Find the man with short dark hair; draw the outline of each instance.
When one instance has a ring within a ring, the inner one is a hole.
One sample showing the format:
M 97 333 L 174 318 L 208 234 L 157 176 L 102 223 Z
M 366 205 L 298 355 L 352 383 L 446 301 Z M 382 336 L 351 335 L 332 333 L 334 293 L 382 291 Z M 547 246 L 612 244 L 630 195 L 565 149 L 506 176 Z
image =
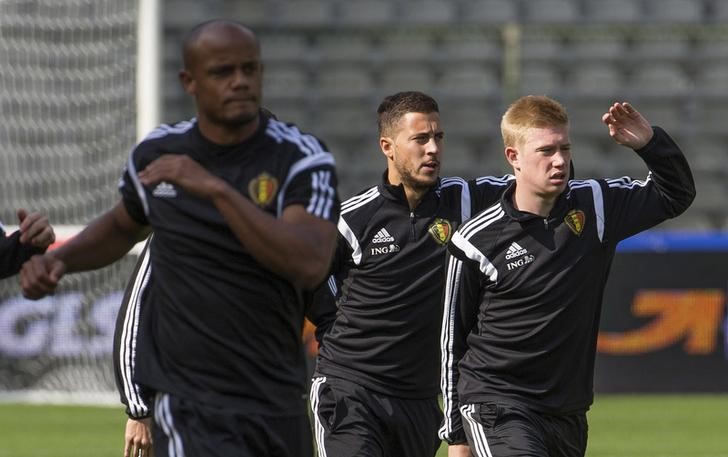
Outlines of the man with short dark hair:
M 153 229 L 149 252 L 153 274 L 140 300 L 144 338 L 140 339 L 133 381 L 156 393 L 153 410 L 154 424 L 152 430 L 155 456 L 276 456 L 299 457 L 313 454 L 306 402 L 306 369 L 301 337 L 304 314 L 303 292 L 318 285 L 326 276 L 335 246 L 338 205 L 334 159 L 318 139 L 261 112 L 263 65 L 258 41 L 253 31 L 234 21 L 216 20 L 197 25 L 188 35 L 183 44 L 184 67 L 179 76 L 185 91 L 196 99 L 197 117 L 173 126 L 162 125 L 137 146 L 130 157 L 120 185 L 122 200 L 61 248 L 43 256 L 35 256 L 23 266 L 22 284 L 25 296 L 36 299 L 54 291 L 64 273 L 99 268 L 118 259 Z
M 380 456 L 433 457 L 441 443 L 436 433 L 442 418 L 439 403 L 439 358 L 438 333 L 442 308 L 445 248 L 453 232 L 474 210 L 494 201 L 507 184 L 508 178 L 484 178 L 468 183 L 460 178 L 439 178 L 445 136 L 436 101 L 425 93 L 409 91 L 385 97 L 378 109 L 379 145 L 388 165 L 380 183 L 343 202 L 339 222 L 339 242 L 332 266 L 331 291 L 326 288 L 318 291 L 310 312 L 311 319 L 317 325 L 320 348 L 311 391 L 311 399 L 319 456 Z

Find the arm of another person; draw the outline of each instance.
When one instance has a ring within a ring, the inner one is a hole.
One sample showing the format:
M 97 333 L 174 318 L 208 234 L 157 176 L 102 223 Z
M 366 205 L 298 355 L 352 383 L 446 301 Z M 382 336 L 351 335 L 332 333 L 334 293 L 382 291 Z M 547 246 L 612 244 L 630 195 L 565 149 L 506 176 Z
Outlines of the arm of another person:
M 129 418 L 126 423 L 124 436 L 125 444 L 123 457 L 154 457 L 151 429 L 151 417 L 141 419 Z
M 59 248 L 45 254 L 33 256 L 22 267 L 20 280 L 24 296 L 31 299 L 38 299 L 55 291 L 61 278 L 66 273 L 96 269 L 110 264 L 119 259 L 148 234 L 147 228 L 133 220 L 122 203 L 120 201 L 114 208 L 93 221 L 79 233 Z
M 43 253 L 55 240 L 55 234 L 46 216 L 38 212 L 29 213 L 23 209 L 17 209 L 17 215 L 19 223 L 18 230 L 9 237 L 5 236 L 4 230 L 0 229 L 0 278 L 8 277 L 19 272 L 23 263 L 34 255 Z
M 151 404 L 150 393 L 133 380 L 138 357 L 144 357 L 139 348 L 138 339 L 148 337 L 142 322 L 142 298 L 151 278 L 151 267 L 149 246 L 153 237 L 149 236 L 128 283 L 117 315 L 114 339 L 113 363 L 117 388 L 121 401 L 126 407 L 127 419 L 124 436 L 124 457 L 152 457 L 151 418 Z
M 458 365 L 467 350 L 467 338 L 476 322 L 480 291 L 480 279 L 479 270 L 457 245 L 458 241 L 468 243 L 457 231 L 448 248 L 446 282 L 443 297 L 444 307 L 441 331 L 441 390 L 443 398 L 443 406 L 444 420 L 438 436 L 451 446 L 455 445 L 452 452 L 464 451 L 462 445 L 467 444 L 460 411 L 460 402 L 457 390 L 459 375 Z M 469 455 L 467 454 L 448 454 L 452 455 Z
M 286 207 L 279 219 L 257 207 L 249 200 L 223 180 L 213 175 L 187 155 L 165 155 L 151 163 L 137 175 L 144 185 L 151 185 L 164 181 L 176 184 L 191 194 L 211 201 L 223 216 L 242 245 L 266 268 L 282 276 L 299 288 L 311 289 L 319 285 L 327 274 L 336 243 L 336 227 L 334 223 L 310 214 L 303 205 L 295 204 Z

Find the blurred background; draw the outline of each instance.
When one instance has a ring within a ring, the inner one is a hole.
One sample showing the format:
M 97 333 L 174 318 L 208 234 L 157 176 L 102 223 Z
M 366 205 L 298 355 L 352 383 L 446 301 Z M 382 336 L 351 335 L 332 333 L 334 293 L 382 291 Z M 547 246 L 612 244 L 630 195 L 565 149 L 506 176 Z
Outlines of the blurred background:
M 613 101 L 630 100 L 652 123 L 664 127 L 683 148 L 693 168 L 699 196 L 683 217 L 664 223 L 656 230 L 708 238 L 707 257 L 653 257 L 638 271 L 628 259 L 614 265 L 626 282 L 637 272 L 653 271 L 655 262 L 665 267 L 649 287 L 711 292 L 688 296 L 688 311 L 699 314 L 709 306 L 712 314 L 701 334 L 709 343 L 698 352 L 699 368 L 716 382 L 706 385 L 684 380 L 660 390 L 720 390 L 726 379 L 723 321 L 725 312 L 726 259 L 725 232 L 728 228 L 728 0 L 27 0 L 0 0 L 0 219 L 7 227 L 17 223 L 15 211 L 19 207 L 46 212 L 64 238 L 117 202 L 116 184 L 130 150 L 157 122 L 174 123 L 194 116 L 193 101 L 183 93 L 176 76 L 181 66 L 180 41 L 189 27 L 209 18 L 231 18 L 251 26 L 261 39 L 265 64 L 264 105 L 281 118 L 323 138 L 337 159 L 341 196 L 345 198 L 376 182 L 386 166 L 377 144 L 376 107 L 384 96 L 402 90 L 422 90 L 438 99 L 446 136 L 443 175 L 475 176 L 506 173 L 499 130 L 500 115 L 514 98 L 527 94 L 546 94 L 564 103 L 570 115 L 576 177 L 646 176 L 644 165 L 631 151 L 613 144 L 599 118 Z M 134 257 L 130 256 L 111 268 L 70 277 L 58 295 L 34 303 L 21 299 L 15 279 L 0 281 L 0 396 L 28 398 L 29 392 L 66 399 L 78 392 L 97 401 L 114 400 L 110 358 L 113 321 Z M 650 322 L 649 316 L 636 317 L 631 312 L 633 294 L 646 284 L 612 285 L 621 317 L 605 318 L 620 333 Z M 668 344 L 643 350 L 660 355 L 654 366 L 658 373 L 697 354 L 681 346 L 689 331 L 671 328 Z M 644 361 L 632 358 L 618 384 L 598 384 L 606 390 L 641 390 L 644 385 L 625 382 Z M 623 356 L 630 342 L 611 340 L 602 357 Z M 679 293 L 669 299 L 681 303 Z

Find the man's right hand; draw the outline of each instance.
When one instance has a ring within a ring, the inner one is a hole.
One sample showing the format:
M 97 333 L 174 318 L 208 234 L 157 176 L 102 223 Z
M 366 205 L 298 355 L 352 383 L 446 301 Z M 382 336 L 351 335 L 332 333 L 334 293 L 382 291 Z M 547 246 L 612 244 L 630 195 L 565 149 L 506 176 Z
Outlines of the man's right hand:
M 22 290 L 23 296 L 32 300 L 37 300 L 55 292 L 59 282 L 66 270 L 64 262 L 49 254 L 43 255 L 35 255 L 23 264 L 20 274 L 20 283 Z

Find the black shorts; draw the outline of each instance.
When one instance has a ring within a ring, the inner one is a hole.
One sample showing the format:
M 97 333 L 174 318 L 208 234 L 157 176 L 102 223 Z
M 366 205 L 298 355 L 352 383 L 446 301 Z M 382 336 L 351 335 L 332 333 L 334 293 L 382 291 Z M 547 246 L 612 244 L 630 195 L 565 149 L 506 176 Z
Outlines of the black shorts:
M 582 413 L 562 415 L 552 415 L 540 413 L 521 405 L 494 403 L 465 404 L 460 409 L 463 419 L 463 424 L 472 455 L 476 457 L 507 456 L 513 455 L 533 457 L 584 457 L 586 449 L 588 430 L 586 414 Z
M 278 457 L 313 457 L 313 445 L 309 418 L 304 409 L 301 415 L 292 417 L 281 417 L 263 416 L 240 411 L 231 411 L 172 396 L 168 394 L 158 394 L 155 400 L 153 433 L 154 451 L 156 457 L 226 457 L 230 456 L 243 457 L 273 456 Z M 297 404 L 295 410 L 302 409 Z
M 310 396 L 311 406 L 314 417 L 314 428 L 319 457 L 433 457 L 441 444 L 437 434 L 442 417 L 437 397 L 422 399 L 407 399 L 385 395 L 367 389 L 347 380 L 329 377 L 318 377 L 313 379 Z

